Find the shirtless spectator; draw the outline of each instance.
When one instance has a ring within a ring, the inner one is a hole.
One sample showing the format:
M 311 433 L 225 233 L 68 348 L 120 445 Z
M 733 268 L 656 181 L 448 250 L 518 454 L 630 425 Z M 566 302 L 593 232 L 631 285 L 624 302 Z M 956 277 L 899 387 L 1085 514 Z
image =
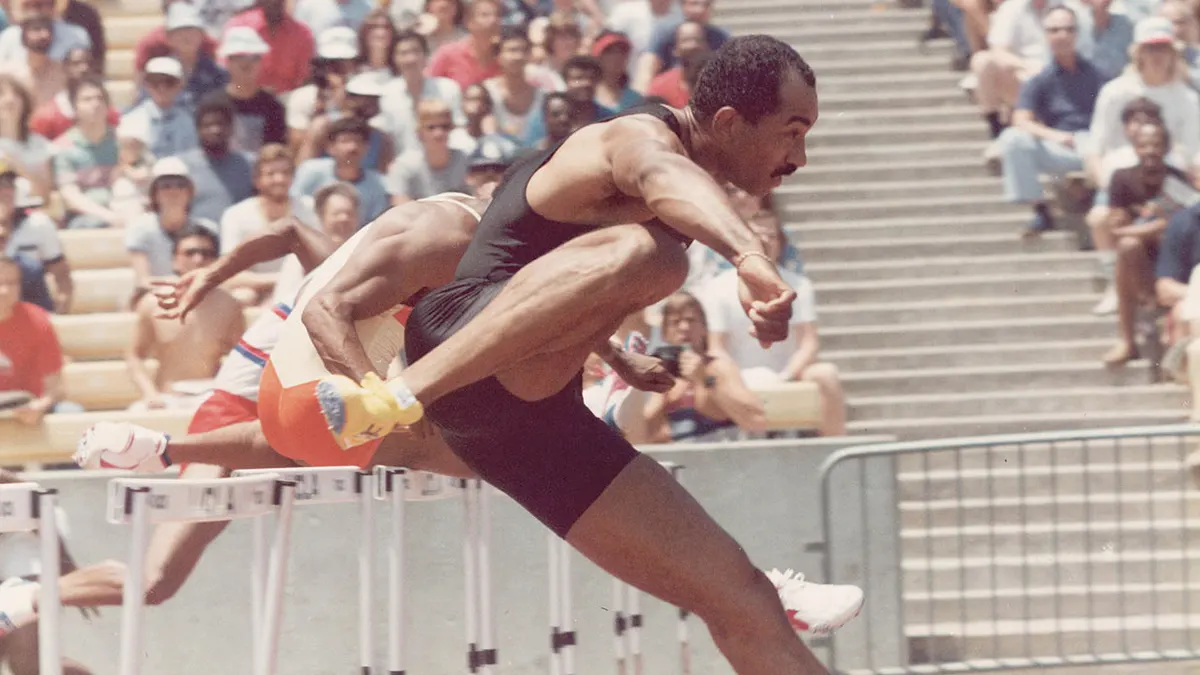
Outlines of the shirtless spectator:
M 15 258 L 22 258 L 28 261 L 22 272 L 27 275 L 36 274 L 43 278 L 25 280 L 40 288 L 44 287 L 46 278 L 53 282 L 53 294 L 45 291 L 51 302 L 49 308 L 38 302 L 44 309 L 65 313 L 69 311 L 74 290 L 69 263 L 65 256 L 56 223 L 48 216 L 37 209 L 43 201 L 31 193 L 29 182 L 8 169 L 0 173 L 0 253 Z
M 684 22 L 692 22 L 702 27 L 705 41 L 710 51 L 715 51 L 729 39 L 729 33 L 711 24 L 714 0 L 681 0 L 683 21 L 661 26 L 652 38 L 651 48 L 639 60 L 633 86 L 634 90 L 646 92 L 654 76 L 678 65 L 680 58 L 675 52 L 678 26 Z
M 156 57 L 147 63 L 143 78 L 149 96 L 125 113 L 124 118 L 142 118 L 150 131 L 148 149 L 151 154 L 160 158 L 179 155 L 198 146 L 193 111 L 183 102 L 182 95 L 184 83 L 182 66 L 174 57 Z
M 390 206 L 390 200 L 383 177 L 375 170 L 362 168 L 362 159 L 366 151 L 371 129 L 366 122 L 355 117 L 344 117 L 330 124 L 327 136 L 329 157 L 320 157 L 307 160 L 298 166 L 290 191 L 291 196 L 299 198 L 310 197 L 320 188 L 338 181 L 349 183 L 357 189 L 361 198 L 360 226 L 372 221 Z
M 192 207 L 192 215 L 217 223 L 229 207 L 253 195 L 253 173 L 250 158 L 232 148 L 232 139 L 236 115 L 234 106 L 222 92 L 214 92 L 202 100 L 195 113 L 196 131 L 200 146 L 179 155 L 187 166 L 195 191 Z
M 67 78 L 63 62 L 50 58 L 49 53 L 53 37 L 53 21 L 47 17 L 34 16 L 21 22 L 23 54 L 21 58 L 4 62 L 2 70 L 16 77 L 28 88 L 33 96 L 35 106 L 40 106 L 49 102 L 66 88 Z
M 236 345 L 245 328 L 241 305 L 225 291 L 216 288 L 182 321 L 156 318 L 158 307 L 154 294 L 145 294 L 136 305 L 136 320 L 133 342 L 126 354 L 126 362 L 132 379 L 141 393 L 141 399 L 131 406 L 132 410 L 161 409 L 192 409 L 199 405 L 207 394 L 222 357 Z M 208 229 L 193 225 L 176 233 L 172 259 L 172 270 L 175 275 L 183 275 L 213 262 L 218 256 L 217 236 Z M 151 358 L 158 359 L 157 373 L 153 376 L 145 361 Z
M 405 152 L 397 158 L 389 169 L 386 179 L 387 188 L 394 206 L 446 192 L 461 192 L 466 190 L 466 176 L 469 159 L 468 155 L 449 146 L 449 136 L 453 126 L 450 110 L 443 102 L 435 100 L 426 100 L 418 104 L 417 113 L 421 146 Z
M 680 65 L 659 74 L 651 82 L 646 95 L 660 97 L 674 107 L 684 107 L 690 98 L 690 92 L 703 67 L 707 62 L 712 53 L 703 39 L 703 34 L 699 24 L 684 22 L 676 31 L 675 53 L 680 57 Z
M 56 141 L 57 150 L 52 161 L 55 183 L 67 209 L 67 228 L 85 228 L 121 227 L 125 224 L 118 214 L 110 208 L 112 199 L 112 175 L 118 162 L 118 152 L 115 133 L 107 118 L 110 100 L 102 80 L 93 75 L 87 75 L 77 81 L 70 90 L 71 103 L 76 115 L 76 124 Z
M 466 8 L 465 25 L 468 33 L 466 37 L 438 48 L 433 54 L 427 71 L 430 75 L 452 79 L 462 87 L 482 82 L 488 78 L 500 75 L 500 69 L 494 46 L 500 30 L 500 17 L 502 9 L 500 0 L 473 0 Z
M 787 238 L 778 221 L 752 219 L 748 222 L 762 242 L 767 255 L 774 260 L 781 275 L 797 293 L 793 305 L 788 340 L 775 343 L 765 349 L 749 334 L 750 321 L 746 316 L 738 299 L 736 269 L 727 270 L 696 292 L 704 304 L 710 331 L 710 350 L 716 356 L 728 358 L 740 368 L 742 377 L 750 388 L 792 381 L 813 382 L 820 391 L 822 403 L 822 419 L 817 432 L 823 436 L 837 436 L 846 434 L 845 398 L 837 366 L 818 360 L 819 340 L 816 319 L 816 304 L 811 282 L 806 277 L 787 268 L 783 264 Z
M 222 250 L 231 251 L 243 241 L 263 231 L 273 223 L 291 217 L 310 227 L 318 228 L 319 224 L 313 209 L 305 205 L 301 199 L 289 196 L 289 189 L 294 176 L 295 166 L 292 153 L 286 146 L 279 144 L 267 144 L 258 153 L 254 171 L 257 194 L 229 208 L 222 216 L 220 233 Z M 270 295 L 285 259 L 278 259 L 257 264 L 225 283 L 225 287 L 234 290 L 234 295 L 245 304 L 258 304 Z
M 22 270 L 11 257 L 0 256 L 0 393 L 24 401 L 12 410 L 17 421 L 27 425 L 37 425 L 47 413 L 81 412 L 83 408 L 66 401 L 61 373 L 63 362 L 61 346 L 47 312 L 36 306 L 19 300 L 22 281 Z
M 130 252 L 130 264 L 134 272 L 135 286 L 132 301 L 135 305 L 142 295 L 149 290 L 151 278 L 171 276 L 176 271 L 175 242 L 182 232 L 202 228 L 216 235 L 218 229 L 214 222 L 192 216 L 190 209 L 195 190 L 188 173 L 188 167 L 178 157 L 165 157 L 156 161 L 153 168 L 149 196 L 151 210 L 128 225 L 124 234 L 125 247 Z
M 1135 330 L 1138 308 L 1153 297 L 1155 290 L 1154 269 L 1163 234 L 1174 213 L 1196 201 L 1197 195 L 1186 174 L 1168 165 L 1165 160 L 1171 145 L 1170 133 L 1159 122 L 1148 122 L 1140 127 L 1133 145 L 1139 161 L 1135 167 L 1114 171 L 1110 187 L 1107 236 L 1116 243 L 1115 283 L 1120 341 L 1102 359 L 1107 366 L 1118 366 L 1138 357 Z
M 67 79 L 64 90 L 60 92 L 49 102 L 37 109 L 29 122 L 30 130 L 52 141 L 56 139 L 72 127 L 75 122 L 74 109 L 71 103 L 70 94 L 73 85 L 86 75 L 99 75 L 90 51 L 83 48 L 77 48 L 70 51 L 64 63 L 64 67 Z M 108 123 L 114 127 L 118 124 L 120 117 L 119 113 L 115 108 L 110 106 L 108 112 Z

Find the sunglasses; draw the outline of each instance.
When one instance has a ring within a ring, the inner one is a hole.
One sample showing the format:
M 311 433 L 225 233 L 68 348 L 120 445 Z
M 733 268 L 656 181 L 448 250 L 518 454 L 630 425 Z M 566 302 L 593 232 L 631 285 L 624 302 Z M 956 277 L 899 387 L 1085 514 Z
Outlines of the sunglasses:
M 188 179 L 180 178 L 161 178 L 156 183 L 154 187 L 158 189 L 165 189 L 184 190 L 192 187 L 191 183 Z
M 198 256 L 207 259 L 215 259 L 218 255 L 215 249 L 204 247 L 192 248 L 181 249 L 178 253 L 185 257 L 196 257 Z
M 180 85 L 181 81 L 171 78 L 146 78 L 145 82 L 148 88 L 173 88 Z

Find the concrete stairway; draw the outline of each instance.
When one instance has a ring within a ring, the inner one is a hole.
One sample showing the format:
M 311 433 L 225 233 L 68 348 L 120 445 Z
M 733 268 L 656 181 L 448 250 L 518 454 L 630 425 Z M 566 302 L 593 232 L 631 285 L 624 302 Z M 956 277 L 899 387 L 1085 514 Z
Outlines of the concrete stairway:
M 791 42 L 816 69 L 822 112 L 810 140 L 809 165 L 778 191 L 787 227 L 816 286 L 824 359 L 837 363 L 845 376 L 853 433 L 886 433 L 915 438 L 1143 424 L 1183 420 L 1189 405 L 1185 387 L 1151 384 L 1145 362 L 1136 362 L 1121 371 L 1107 372 L 1098 359 L 1115 338 L 1114 319 L 1093 317 L 1088 310 L 1100 298 L 1091 255 L 1077 251 L 1072 234 L 1055 233 L 1026 244 L 1018 236 L 1030 212 L 1003 202 L 999 179 L 987 175 L 980 156 L 988 141 L 983 123 L 956 84 L 961 74 L 949 72 L 950 42 L 932 43 L 922 55 L 915 38 L 927 25 L 927 10 L 911 10 L 869 0 L 722 0 L 718 22 L 737 33 L 768 32 Z

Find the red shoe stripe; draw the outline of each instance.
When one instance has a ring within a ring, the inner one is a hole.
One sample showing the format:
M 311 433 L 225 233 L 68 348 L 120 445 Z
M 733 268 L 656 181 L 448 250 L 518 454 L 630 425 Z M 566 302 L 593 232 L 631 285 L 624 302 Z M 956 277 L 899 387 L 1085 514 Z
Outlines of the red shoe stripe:
M 787 610 L 786 613 L 793 627 L 800 631 L 808 631 L 810 627 L 808 623 L 800 619 L 796 615 L 796 610 Z

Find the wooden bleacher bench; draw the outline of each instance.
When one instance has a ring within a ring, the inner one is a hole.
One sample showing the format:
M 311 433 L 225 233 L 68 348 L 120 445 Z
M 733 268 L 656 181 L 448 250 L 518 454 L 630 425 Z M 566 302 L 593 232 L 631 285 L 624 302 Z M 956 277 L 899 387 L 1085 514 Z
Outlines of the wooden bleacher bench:
M 110 312 L 88 314 L 52 315 L 52 321 L 65 355 L 76 360 L 92 361 L 122 359 L 132 339 L 135 317 L 134 312 Z M 248 325 L 259 315 L 261 308 L 247 308 L 244 313 Z
M 134 288 L 134 273 L 130 267 L 106 269 L 73 270 L 74 294 L 70 310 L 73 315 L 109 312 L 121 312 L 127 308 Z
M 140 413 L 120 411 L 47 415 L 42 424 L 34 427 L 26 426 L 9 417 L 0 420 L 0 465 L 9 466 L 33 463 L 68 463 L 82 433 L 90 425 L 100 421 L 120 421 L 131 422 L 172 434 L 185 434 L 192 413 L 188 411 L 155 411 Z
M 93 270 L 119 268 L 127 268 L 129 264 L 129 256 L 124 244 L 124 231 L 117 229 L 62 230 L 58 233 L 67 259 L 76 276 L 81 270 Z M 76 282 L 79 283 L 79 277 L 75 276 Z
M 816 429 L 822 420 L 822 402 L 817 384 L 809 382 L 785 382 L 777 385 L 754 387 L 753 391 L 759 396 L 763 403 L 768 431 Z
M 78 362 L 67 364 L 63 370 L 64 384 L 67 399 L 83 406 L 89 411 L 123 410 L 142 396 L 130 376 L 124 361 L 100 361 L 98 362 Z M 146 365 L 152 377 L 156 374 L 158 365 L 156 361 L 150 359 Z

